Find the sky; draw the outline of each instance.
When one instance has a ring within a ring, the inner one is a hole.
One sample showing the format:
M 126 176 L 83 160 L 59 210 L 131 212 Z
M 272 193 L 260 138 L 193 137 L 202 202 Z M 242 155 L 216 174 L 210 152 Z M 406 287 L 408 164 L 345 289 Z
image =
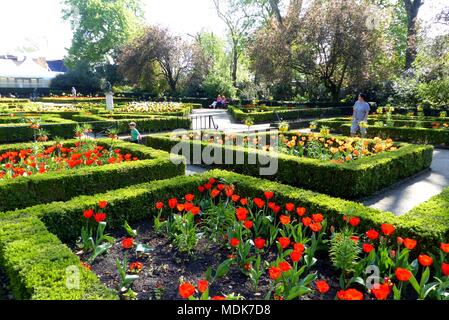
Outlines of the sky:
M 23 55 L 25 51 L 30 56 L 42 56 L 48 59 L 56 59 L 63 58 L 66 52 L 66 48 L 70 47 L 72 31 L 69 24 L 61 20 L 61 7 L 60 0 L 0 0 L 0 54 L 16 54 Z M 216 14 L 212 0 L 143 0 L 147 24 L 155 24 L 167 27 L 175 33 L 188 37 L 189 34 L 193 35 L 202 30 L 212 31 L 220 35 L 225 35 L 225 27 Z M 448 0 L 426 0 L 420 12 L 420 19 L 428 22 L 448 4 Z M 441 32 L 441 27 L 435 27 L 434 33 Z

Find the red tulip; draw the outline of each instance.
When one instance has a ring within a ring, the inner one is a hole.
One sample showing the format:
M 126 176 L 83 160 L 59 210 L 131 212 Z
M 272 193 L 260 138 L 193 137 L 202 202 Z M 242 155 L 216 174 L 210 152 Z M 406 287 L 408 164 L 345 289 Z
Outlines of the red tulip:
M 350 217 L 349 223 L 351 226 L 356 227 L 360 224 L 361 220 L 360 218 L 356 217 L 352 217 L 351 219 Z
M 236 214 L 237 218 L 239 221 L 243 221 L 247 219 L 248 211 L 247 209 L 241 207 L 236 209 Z
M 294 246 L 294 251 L 302 253 L 305 251 L 305 246 L 301 243 L 295 243 Z
M 259 198 L 254 198 L 253 201 L 256 206 L 260 209 L 262 209 L 264 207 L 265 203 L 266 202 Z
M 230 241 L 230 243 L 232 247 L 236 247 L 240 244 L 240 240 L 235 238 L 232 238 Z
M 405 239 L 404 239 L 403 243 L 406 248 L 410 250 L 412 250 L 416 247 L 417 243 L 417 241 L 416 240 L 412 240 L 412 239 L 407 238 Z
M 281 223 L 281 224 L 286 225 L 290 224 L 291 220 L 289 216 L 283 215 L 282 214 L 279 218 L 279 219 Z
M 99 201 L 98 205 L 100 209 L 103 209 L 107 207 L 108 203 L 107 201 Z
M 291 265 L 287 262 L 285 261 L 281 261 L 283 262 L 280 262 L 278 266 L 281 270 L 282 272 L 286 272 L 292 269 Z
M 218 189 L 213 189 L 211 192 L 211 197 L 214 198 L 215 198 L 221 194 L 221 191 L 217 190 Z
M 244 223 L 244 227 L 247 229 L 251 229 L 253 226 L 253 222 L 249 220 L 246 220 Z
M 420 256 L 419 254 L 418 260 L 421 265 L 425 267 L 427 267 L 433 264 L 433 260 L 430 256 L 422 254 Z
M 292 203 L 287 203 L 285 206 L 287 211 L 290 212 L 291 212 L 295 209 L 295 205 Z
M 296 210 L 296 211 L 298 215 L 299 216 L 301 217 L 305 215 L 307 211 L 306 208 L 302 207 L 298 207 Z
M 86 219 L 90 219 L 94 214 L 94 211 L 91 209 L 87 210 L 86 209 L 83 213 L 83 215 Z
M 173 209 L 177 206 L 177 202 L 178 203 L 176 198 L 172 198 L 168 200 L 168 206 L 172 209 Z
M 203 293 L 207 290 L 209 286 L 209 282 L 206 280 L 199 280 L 197 285 L 198 289 L 199 292 Z
M 182 298 L 187 299 L 191 297 L 195 292 L 195 287 L 189 283 L 184 283 L 180 285 L 178 290 L 179 294 Z
M 161 209 L 164 207 L 164 203 L 162 202 L 157 202 L 155 205 L 156 209 L 160 210 Z
M 268 200 L 272 199 L 274 195 L 274 192 L 269 191 L 265 191 L 264 194 L 265 198 Z
M 302 253 L 298 251 L 292 251 L 290 255 L 290 257 L 292 261 L 292 262 L 296 262 L 296 263 L 300 261 L 302 257 Z
M 390 294 L 391 293 L 391 289 L 389 285 L 386 283 L 381 285 L 379 284 L 373 285 L 375 286 L 371 289 L 371 293 L 375 296 L 377 300 L 386 300 Z
M 106 220 L 106 214 L 104 213 L 96 213 L 94 216 L 94 218 L 98 224 L 99 223 L 102 222 Z
M 277 279 L 281 276 L 282 272 L 282 270 L 280 268 L 272 266 L 272 267 L 269 268 L 269 275 L 272 280 L 276 280 Z
M 346 290 L 340 290 L 337 294 L 337 298 L 340 300 L 363 300 L 364 298 L 364 294 L 359 291 L 355 289 L 350 289 Z
M 126 239 L 122 240 L 122 247 L 125 249 L 130 249 L 134 246 L 134 242 L 133 238 L 124 238 Z
M 308 217 L 306 217 L 302 219 L 302 224 L 303 222 L 304 226 L 308 227 L 311 223 L 312 225 L 312 219 Z
M 369 253 L 374 250 L 375 250 L 375 247 L 373 245 L 369 244 L 363 244 L 363 250 L 365 253 Z
M 266 241 L 265 240 L 261 238 L 258 238 L 254 240 L 255 247 L 260 250 L 264 248 L 266 243 Z
M 366 236 L 371 240 L 373 241 L 377 239 L 378 239 L 379 235 L 379 234 L 376 230 L 372 229 L 366 232 Z
M 384 235 L 389 236 L 394 233 L 395 229 L 395 227 L 393 225 L 389 224 L 382 224 L 381 227 L 381 229 L 384 234 Z
M 447 263 L 443 263 L 442 266 L 442 274 L 445 276 L 449 277 L 449 264 Z
M 395 272 L 396 278 L 400 281 L 405 282 L 409 281 L 412 276 L 412 273 L 407 269 L 401 268 L 397 268 Z
M 323 226 L 319 223 L 311 223 L 313 224 L 309 224 L 311 225 L 309 226 L 312 231 L 316 233 L 317 232 L 321 231 L 322 227 Z
M 286 237 L 280 237 L 278 240 L 278 241 L 280 245 L 283 249 L 287 248 L 290 244 L 290 239 Z
M 444 243 L 441 243 L 440 248 L 443 252 L 448 253 L 449 253 L 449 242 L 448 244 Z
M 326 281 L 322 280 L 319 280 L 315 282 L 315 285 L 317 289 L 320 293 L 320 294 L 324 294 L 328 292 L 330 290 L 330 286 L 329 285 Z

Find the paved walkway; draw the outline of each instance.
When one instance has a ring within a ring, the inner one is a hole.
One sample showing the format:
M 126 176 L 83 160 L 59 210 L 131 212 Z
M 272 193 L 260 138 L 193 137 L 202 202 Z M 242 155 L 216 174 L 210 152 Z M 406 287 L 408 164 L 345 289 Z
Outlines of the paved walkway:
M 229 132 L 243 132 L 248 131 L 248 127 L 245 125 L 234 121 L 230 114 L 226 110 L 218 109 L 194 109 L 191 117 L 200 116 L 213 116 L 214 122 L 218 126 L 218 130 Z M 265 130 L 270 128 L 270 124 L 262 124 L 258 125 L 251 126 L 251 131 L 258 130 Z M 196 127 L 195 121 L 193 121 L 193 129 L 200 129 Z
M 435 149 L 431 170 L 418 175 L 412 178 L 402 182 L 362 202 L 368 206 L 386 211 L 390 211 L 398 215 L 403 215 L 418 205 L 441 193 L 445 188 L 449 187 L 449 150 Z

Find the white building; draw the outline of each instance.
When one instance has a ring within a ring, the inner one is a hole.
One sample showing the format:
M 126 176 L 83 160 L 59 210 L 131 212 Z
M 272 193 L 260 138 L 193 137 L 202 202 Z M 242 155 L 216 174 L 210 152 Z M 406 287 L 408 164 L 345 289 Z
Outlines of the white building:
M 59 74 L 64 73 L 65 70 L 52 70 L 47 62 L 45 58 L 34 59 L 29 57 L 20 58 L 13 56 L 0 56 L 0 88 L 49 88 L 51 80 Z

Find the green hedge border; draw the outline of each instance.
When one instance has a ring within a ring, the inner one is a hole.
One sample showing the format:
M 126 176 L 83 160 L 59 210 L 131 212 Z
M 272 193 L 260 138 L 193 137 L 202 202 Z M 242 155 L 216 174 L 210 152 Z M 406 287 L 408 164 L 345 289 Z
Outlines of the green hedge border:
M 71 290 L 66 287 L 66 266 L 79 265 L 79 260 L 62 241 L 68 243 L 73 242 L 78 236 L 82 223 L 81 212 L 96 205 L 100 199 L 108 201 L 108 216 L 107 221 L 109 226 L 118 228 L 122 226 L 124 221 L 132 223 L 141 221 L 156 213 L 153 205 L 156 201 L 169 199 L 174 196 L 181 197 L 186 193 L 195 192 L 197 186 L 205 182 L 209 177 L 224 178 L 227 182 L 235 184 L 237 193 L 247 196 L 262 196 L 265 190 L 275 191 L 274 201 L 289 202 L 304 206 L 311 212 L 321 212 L 327 216 L 331 224 L 341 223 L 343 215 L 349 213 L 362 218 L 361 229 L 366 230 L 384 223 L 394 224 L 398 230 L 394 235 L 414 237 L 418 240 L 421 248 L 434 247 L 449 237 L 449 216 L 447 209 L 449 202 L 449 187 L 440 195 L 419 206 L 403 216 L 397 217 L 390 213 L 371 208 L 352 202 L 266 180 L 224 171 L 215 170 L 202 175 L 176 177 L 171 179 L 142 184 L 91 196 L 81 196 L 65 202 L 58 202 L 0 214 L 0 262 L 10 280 L 11 291 L 17 299 L 117 299 L 115 295 L 101 285 L 93 273 L 82 269 L 81 286 L 79 290 Z
M 328 161 L 324 162 L 316 159 L 302 158 L 284 154 L 278 154 L 278 163 L 279 169 L 276 175 L 268 177 L 286 184 L 312 190 L 326 194 L 347 199 L 357 199 L 371 195 L 404 179 L 429 168 L 432 162 L 433 152 L 433 146 L 421 145 L 399 144 L 400 148 L 395 151 L 382 153 L 354 161 L 338 164 Z M 232 150 L 234 160 L 239 154 L 244 160 L 244 164 L 214 164 L 213 166 L 219 168 L 253 176 L 259 176 L 261 167 L 267 167 L 260 164 L 259 157 L 267 158 L 267 153 L 260 150 L 248 149 L 242 147 L 226 146 L 200 141 L 190 141 L 172 140 L 168 134 L 156 134 L 145 137 L 145 142 L 148 146 L 165 151 L 171 152 L 173 147 L 179 143 L 183 146 L 190 149 L 190 158 L 186 160 L 188 164 L 196 164 L 193 157 L 200 147 L 202 153 L 205 147 L 212 149 L 211 154 L 221 153 L 224 160 L 225 151 Z M 255 165 L 249 160 L 257 156 L 258 161 Z
M 114 148 L 118 148 L 127 153 L 131 153 L 143 160 L 114 164 L 110 164 L 98 167 L 87 167 L 59 172 L 54 172 L 9 180 L 0 181 L 0 211 L 13 210 L 19 208 L 25 208 L 36 204 L 67 200 L 73 197 L 84 194 L 90 195 L 131 185 L 149 181 L 164 179 L 185 174 L 185 165 L 183 157 L 176 157 L 179 164 L 175 164 L 171 161 L 172 157 L 166 152 L 135 144 L 121 141 L 114 141 Z M 31 144 L 17 144 L 15 145 L 0 145 L 0 153 L 12 150 L 18 150 L 31 147 Z M 97 143 L 103 146 L 110 147 L 111 139 L 98 139 Z M 72 145 L 77 140 L 69 140 L 65 145 Z
M 373 137 L 390 138 L 396 141 L 400 141 L 412 143 L 429 144 L 437 146 L 448 147 L 449 145 L 449 129 L 415 128 L 391 127 L 370 126 L 367 130 L 367 137 Z M 345 135 L 349 135 L 351 127 L 351 121 L 345 121 L 341 119 L 328 119 L 324 120 L 320 120 L 316 121 L 318 129 L 324 126 L 329 127 L 332 132 L 339 133 Z
M 325 108 L 318 108 L 296 109 L 290 110 L 286 108 L 277 110 L 277 112 L 282 120 L 295 120 L 299 118 L 316 118 L 320 117 L 341 116 L 350 115 L 353 111 L 353 106 L 349 107 Z M 240 108 L 232 106 L 229 106 L 228 109 L 232 116 L 236 121 L 244 122 L 248 117 L 251 117 L 255 123 L 263 123 L 274 122 L 278 121 L 275 111 L 255 112 L 250 113 L 246 113 Z
M 92 121 L 103 118 L 96 116 L 72 115 L 72 117 L 81 120 L 88 120 L 90 121 L 78 122 L 67 120 L 60 123 L 45 123 L 41 124 L 41 128 L 45 130 L 50 134 L 50 138 L 59 137 L 69 139 L 74 137 L 74 131 L 77 125 L 88 124 L 92 125 L 95 132 L 102 132 L 110 128 L 115 128 L 119 130 L 119 133 L 129 133 L 129 124 L 131 121 L 136 122 L 138 129 L 142 132 L 155 132 L 168 131 L 178 129 L 191 129 L 191 119 L 187 117 L 165 117 L 153 116 L 152 118 L 138 119 L 134 119 L 131 114 L 128 119 L 116 120 L 110 120 Z M 28 124 L 11 124 L 6 125 L 0 125 L 0 143 L 10 143 L 30 141 L 34 140 L 33 131 Z

